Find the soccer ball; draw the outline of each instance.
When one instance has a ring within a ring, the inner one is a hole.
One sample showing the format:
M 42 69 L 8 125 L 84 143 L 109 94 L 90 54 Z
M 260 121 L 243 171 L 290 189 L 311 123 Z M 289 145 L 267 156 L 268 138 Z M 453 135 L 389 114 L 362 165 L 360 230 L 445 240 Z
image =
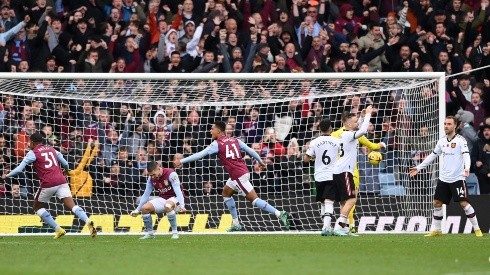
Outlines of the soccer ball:
M 368 156 L 369 163 L 373 165 L 378 165 L 382 160 L 382 155 L 381 153 L 376 151 L 373 151 L 369 153 Z

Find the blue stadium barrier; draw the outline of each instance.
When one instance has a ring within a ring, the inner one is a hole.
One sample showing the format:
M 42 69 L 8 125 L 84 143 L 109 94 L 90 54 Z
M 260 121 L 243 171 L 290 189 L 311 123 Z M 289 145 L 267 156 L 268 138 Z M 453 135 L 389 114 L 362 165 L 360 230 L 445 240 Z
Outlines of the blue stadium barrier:
M 467 191 L 468 195 L 478 195 L 479 193 L 478 179 L 476 175 L 474 173 L 470 173 L 468 177 L 466 179 Z
M 396 182 L 394 174 L 390 173 L 379 173 L 380 191 L 380 195 L 383 196 L 402 196 L 406 195 L 406 191 L 404 187 L 402 186 L 396 185 Z

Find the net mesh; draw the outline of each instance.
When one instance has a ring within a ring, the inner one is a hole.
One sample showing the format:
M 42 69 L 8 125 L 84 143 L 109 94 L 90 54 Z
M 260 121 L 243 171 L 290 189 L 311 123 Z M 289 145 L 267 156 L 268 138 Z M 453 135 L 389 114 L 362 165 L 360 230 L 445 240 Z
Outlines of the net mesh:
M 418 216 L 427 217 L 429 222 L 435 174 L 431 167 L 413 179 L 407 178 L 407 170 L 429 154 L 439 136 L 438 79 L 413 78 L 345 79 L 332 75 L 308 80 L 299 75 L 290 75 L 286 78 L 253 79 L 239 75 L 232 79 L 213 79 L 210 74 L 206 80 L 178 79 L 140 80 L 135 76 L 107 79 L 1 79 L 0 86 L 2 101 L 0 118 L 3 173 L 16 167 L 27 151 L 27 136 L 35 130 L 47 132 L 48 142 L 63 154 L 70 164 L 70 186 L 77 203 L 100 224 L 102 232 L 140 232 L 143 226 L 141 219 L 127 216 L 136 206 L 144 190 L 147 176 L 146 166 L 149 161 L 159 161 L 165 167 L 173 168 L 173 161 L 204 149 L 211 141 L 209 130 L 213 121 L 222 120 L 227 123 L 227 134 L 238 137 L 260 154 L 268 168 L 262 172 L 249 156 L 244 158 L 251 172 L 251 181 L 260 197 L 279 209 L 291 212 L 294 230 L 321 230 L 319 207 L 314 201 L 315 188 L 312 179 L 313 167 L 302 162 L 302 156 L 310 140 L 316 137 L 319 119 L 327 117 L 333 121 L 335 130 L 341 126 L 341 114 L 346 111 L 357 113 L 371 103 L 376 109 L 367 138 L 375 143 L 384 142 L 388 145 L 380 165 L 371 165 L 367 160 L 368 149 L 360 147 L 358 161 L 360 176 L 360 192 L 355 220 L 368 216 L 386 216 L 403 217 L 402 229 L 407 229 L 408 218 Z M 223 231 L 232 222 L 220 195 L 227 177 L 217 157 L 211 156 L 177 169 L 184 187 L 189 213 L 177 216 L 180 229 L 186 231 Z M 47 230 L 29 207 L 39 183 L 29 166 L 25 173 L 14 179 L 5 179 L 0 208 L 0 233 L 39 232 Z M 241 223 L 250 231 L 280 231 L 280 225 L 275 217 L 263 212 L 241 198 L 237 200 Z M 50 211 L 67 228 L 79 233 L 83 226 L 53 198 L 49 206 Z M 168 221 L 157 214 L 155 227 L 160 231 L 168 231 Z M 89 139 L 98 140 L 98 146 L 88 146 Z M 386 228 L 396 228 L 394 223 Z M 421 224 L 422 231 L 428 229 Z

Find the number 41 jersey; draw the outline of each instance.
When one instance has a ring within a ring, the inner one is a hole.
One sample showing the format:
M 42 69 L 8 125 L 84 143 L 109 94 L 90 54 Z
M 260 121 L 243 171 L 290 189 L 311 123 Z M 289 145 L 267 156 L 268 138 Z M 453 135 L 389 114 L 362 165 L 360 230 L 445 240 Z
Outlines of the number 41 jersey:
M 340 151 L 341 151 L 340 140 L 331 136 L 320 136 L 311 141 L 309 147 L 306 152 L 307 155 L 311 157 L 315 157 L 315 168 L 314 177 L 316 182 L 328 181 L 333 180 L 334 168 L 335 168 Z
M 249 173 L 248 169 L 242 157 L 241 151 L 241 147 L 239 142 L 237 138 L 225 136 L 222 136 L 216 140 L 218 147 L 218 156 L 225 170 L 229 175 L 232 180 L 235 180 L 248 173 Z

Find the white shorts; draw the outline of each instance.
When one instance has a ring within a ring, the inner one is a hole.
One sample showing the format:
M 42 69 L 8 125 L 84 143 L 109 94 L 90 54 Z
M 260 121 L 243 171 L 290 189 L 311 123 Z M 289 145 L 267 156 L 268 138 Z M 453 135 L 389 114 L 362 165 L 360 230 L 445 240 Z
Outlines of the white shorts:
M 69 197 L 72 197 L 70 188 L 69 187 L 68 182 L 64 184 L 48 188 L 39 188 L 35 195 L 35 197 L 39 202 L 48 203 L 55 194 L 57 198 L 61 199 Z
M 155 213 L 164 213 L 165 211 L 165 205 L 167 202 L 168 201 L 174 202 L 175 206 L 176 206 L 179 204 L 177 199 L 176 197 L 172 197 L 167 200 L 161 197 L 157 197 L 149 201 L 154 207 L 155 209 Z
M 226 183 L 226 185 L 232 189 L 240 195 L 245 196 L 254 189 L 254 188 L 250 181 L 250 177 L 249 173 L 243 175 L 236 180 L 228 179 Z

